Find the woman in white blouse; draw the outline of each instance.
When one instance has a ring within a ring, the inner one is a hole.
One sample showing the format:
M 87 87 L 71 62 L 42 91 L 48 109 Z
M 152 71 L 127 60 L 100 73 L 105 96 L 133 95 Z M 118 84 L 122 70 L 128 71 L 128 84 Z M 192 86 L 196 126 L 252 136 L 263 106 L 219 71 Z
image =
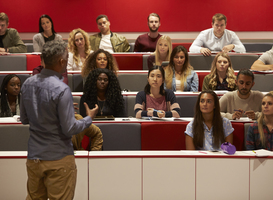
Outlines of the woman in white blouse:
M 88 38 L 88 34 L 84 31 L 82 29 L 78 28 L 79 29 L 74 29 L 74 30 L 70 32 L 68 41 L 69 55 L 68 61 L 67 70 L 81 70 L 84 62 L 88 55 L 93 52 L 91 49 Z

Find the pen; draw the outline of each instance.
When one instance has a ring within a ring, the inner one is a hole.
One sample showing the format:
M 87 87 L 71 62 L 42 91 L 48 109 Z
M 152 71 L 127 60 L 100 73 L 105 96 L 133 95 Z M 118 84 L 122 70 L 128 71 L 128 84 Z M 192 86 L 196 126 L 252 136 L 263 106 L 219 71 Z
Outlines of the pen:
M 160 113 L 161 113 L 163 112 L 155 109 L 153 110 Z
M 245 112 L 243 111 L 234 109 L 234 111 Z
M 256 153 L 253 149 L 252 151 L 256 154 Z

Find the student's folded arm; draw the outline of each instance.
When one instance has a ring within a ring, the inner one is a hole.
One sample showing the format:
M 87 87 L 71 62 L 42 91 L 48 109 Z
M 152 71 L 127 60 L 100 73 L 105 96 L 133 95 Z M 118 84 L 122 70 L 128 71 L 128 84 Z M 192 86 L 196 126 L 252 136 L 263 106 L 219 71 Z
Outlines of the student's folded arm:
M 189 50 L 191 53 L 201 53 L 201 49 L 203 48 L 203 43 L 204 45 L 203 40 L 203 33 L 201 32 L 194 41 L 190 47 Z
M 245 53 L 246 51 L 245 47 L 244 46 L 237 35 L 234 33 L 233 38 L 232 44 L 234 45 L 234 49 L 232 49 L 236 52 L 241 53 Z
M 251 67 L 252 70 L 260 71 L 264 71 L 271 70 L 273 69 L 273 65 L 267 65 L 262 61 L 258 59 L 258 60 L 255 61 Z

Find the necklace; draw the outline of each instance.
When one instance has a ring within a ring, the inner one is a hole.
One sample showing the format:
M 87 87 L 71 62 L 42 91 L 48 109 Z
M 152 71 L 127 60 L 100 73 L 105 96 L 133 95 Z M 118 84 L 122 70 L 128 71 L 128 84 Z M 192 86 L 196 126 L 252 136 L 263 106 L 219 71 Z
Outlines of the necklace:
M 102 117 L 103 115 L 103 110 L 105 102 L 104 100 L 102 104 L 104 104 L 102 106 L 100 105 L 102 101 L 98 101 L 99 108 L 101 112 L 100 111 Z

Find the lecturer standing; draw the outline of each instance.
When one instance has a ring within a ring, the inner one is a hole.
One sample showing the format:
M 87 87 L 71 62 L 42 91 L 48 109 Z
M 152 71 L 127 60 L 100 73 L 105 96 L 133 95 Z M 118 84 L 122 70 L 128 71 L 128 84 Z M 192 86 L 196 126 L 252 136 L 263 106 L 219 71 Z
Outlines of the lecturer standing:
M 75 189 L 77 172 L 71 139 L 72 135 L 76 134 L 82 131 L 92 123 L 92 119 L 96 114 L 98 110 L 97 104 L 91 111 L 85 103 L 87 117 L 77 121 L 74 116 L 73 100 L 70 89 L 66 84 L 62 82 L 63 77 L 61 75 L 66 70 L 68 55 L 67 46 L 65 42 L 61 41 L 50 41 L 43 46 L 42 56 L 46 67 L 41 72 L 41 73 L 27 79 L 21 89 L 22 94 L 20 108 L 21 118 L 22 124 L 29 124 L 30 137 L 28 143 L 27 169 L 28 177 L 27 186 L 28 194 L 27 199 L 59 199 L 68 200 L 73 199 Z

